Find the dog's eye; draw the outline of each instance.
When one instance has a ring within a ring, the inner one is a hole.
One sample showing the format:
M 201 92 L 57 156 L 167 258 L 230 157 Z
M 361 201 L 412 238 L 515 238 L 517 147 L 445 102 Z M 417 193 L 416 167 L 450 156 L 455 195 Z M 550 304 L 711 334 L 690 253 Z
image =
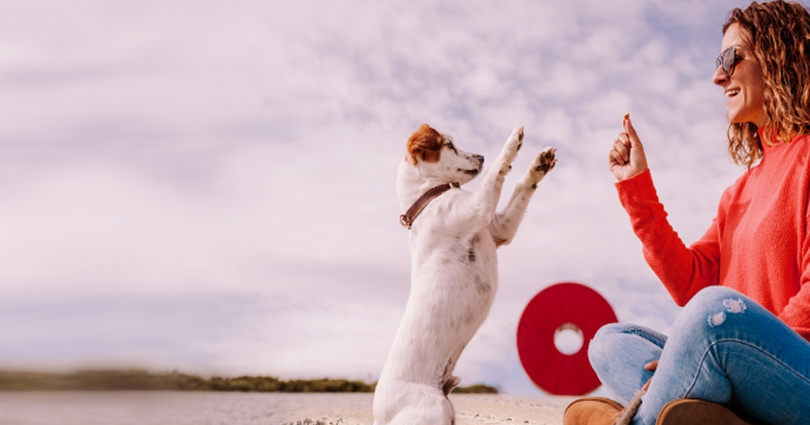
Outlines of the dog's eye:
M 445 145 L 448 149 L 455 150 L 455 148 L 452 142 L 447 142 Z

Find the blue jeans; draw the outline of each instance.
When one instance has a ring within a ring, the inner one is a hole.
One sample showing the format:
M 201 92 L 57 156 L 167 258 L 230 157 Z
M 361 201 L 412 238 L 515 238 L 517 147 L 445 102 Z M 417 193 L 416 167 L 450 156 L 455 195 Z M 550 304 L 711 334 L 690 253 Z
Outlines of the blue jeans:
M 750 299 L 731 289 L 716 286 L 703 289 L 684 307 L 671 329 L 669 337 L 642 327 L 624 324 L 609 324 L 600 329 L 591 341 L 588 354 L 591 363 L 601 381 L 622 404 L 626 404 L 653 374 L 642 367 L 649 361 L 661 359 L 650 386 L 634 419 L 633 424 L 654 425 L 658 412 L 670 401 L 682 398 L 700 399 L 726 405 L 741 415 L 763 423 L 785 425 L 810 423 L 810 343 L 774 315 Z

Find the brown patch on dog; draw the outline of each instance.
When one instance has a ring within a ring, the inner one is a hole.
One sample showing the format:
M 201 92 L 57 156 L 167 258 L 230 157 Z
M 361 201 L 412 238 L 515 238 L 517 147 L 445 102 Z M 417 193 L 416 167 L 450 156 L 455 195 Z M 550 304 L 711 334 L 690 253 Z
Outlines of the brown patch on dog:
M 446 380 L 442 386 L 442 391 L 446 397 L 451 392 L 454 387 L 454 381 L 452 380 Z
M 550 151 L 548 152 L 543 152 L 539 158 L 540 162 L 534 169 L 535 172 L 539 172 L 548 173 L 556 164 L 555 155 L 555 151 Z
M 445 141 L 444 137 L 437 131 L 427 124 L 422 124 L 422 126 L 410 136 L 407 145 L 408 159 L 411 164 L 416 165 L 418 160 L 426 162 L 438 162 L 441 155 L 441 150 L 444 145 Z
M 449 378 L 444 380 L 445 381 L 440 381 L 440 386 L 445 396 L 449 395 L 452 390 L 459 385 L 460 381 L 459 377 L 449 376 Z M 445 367 L 444 372 L 442 375 L 443 377 L 447 377 L 455 366 L 455 362 L 451 359 L 449 359 Z

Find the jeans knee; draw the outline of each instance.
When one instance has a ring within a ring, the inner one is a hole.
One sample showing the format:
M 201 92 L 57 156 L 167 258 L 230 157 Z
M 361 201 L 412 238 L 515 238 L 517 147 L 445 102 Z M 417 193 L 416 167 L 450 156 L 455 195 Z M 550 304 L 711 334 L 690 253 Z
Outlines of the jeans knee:
M 740 293 L 732 289 L 717 286 L 713 286 L 704 289 L 699 292 L 688 302 L 680 316 L 681 326 L 686 326 L 692 329 L 691 332 L 706 331 L 725 325 L 730 315 L 743 315 L 748 308 L 750 301 Z
M 598 375 L 602 372 L 603 366 L 609 365 L 611 361 L 610 357 L 611 351 L 611 336 L 621 333 L 619 324 L 614 323 L 605 325 L 599 329 L 589 343 L 587 352 L 589 362 Z
M 701 290 L 696 294 L 693 297 L 687 304 L 687 305 L 695 303 L 700 304 L 709 303 L 728 298 L 742 296 L 739 292 L 730 288 L 719 286 L 710 286 Z
M 613 336 L 619 335 L 627 333 L 626 325 L 618 323 L 611 323 L 603 326 L 598 330 L 588 345 L 588 356 L 591 362 L 602 357 L 602 353 L 607 350 L 610 351 L 611 341 Z
M 639 327 L 631 324 L 615 323 L 611 323 L 603 326 L 598 330 L 588 345 L 588 358 L 591 365 L 598 375 L 602 369 L 609 367 L 616 362 L 616 353 L 621 350 L 624 344 L 625 338 L 630 335 L 635 334 Z
M 591 340 L 588 347 L 588 358 L 591 366 L 607 389 L 622 402 L 628 402 L 642 385 L 649 379 L 651 372 L 644 370 L 643 365 L 660 357 L 663 347 L 666 342 L 666 336 L 646 327 L 630 324 L 615 323 L 603 326 L 599 329 Z

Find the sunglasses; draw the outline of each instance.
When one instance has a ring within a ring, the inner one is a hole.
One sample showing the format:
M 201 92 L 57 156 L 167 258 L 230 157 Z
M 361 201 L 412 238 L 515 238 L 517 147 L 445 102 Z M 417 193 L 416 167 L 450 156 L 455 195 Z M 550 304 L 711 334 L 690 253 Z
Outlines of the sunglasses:
M 727 78 L 731 76 L 734 73 L 735 65 L 742 59 L 736 55 L 738 49 L 736 46 L 732 46 L 723 51 L 716 59 L 716 68 L 721 66 L 724 73 Z

